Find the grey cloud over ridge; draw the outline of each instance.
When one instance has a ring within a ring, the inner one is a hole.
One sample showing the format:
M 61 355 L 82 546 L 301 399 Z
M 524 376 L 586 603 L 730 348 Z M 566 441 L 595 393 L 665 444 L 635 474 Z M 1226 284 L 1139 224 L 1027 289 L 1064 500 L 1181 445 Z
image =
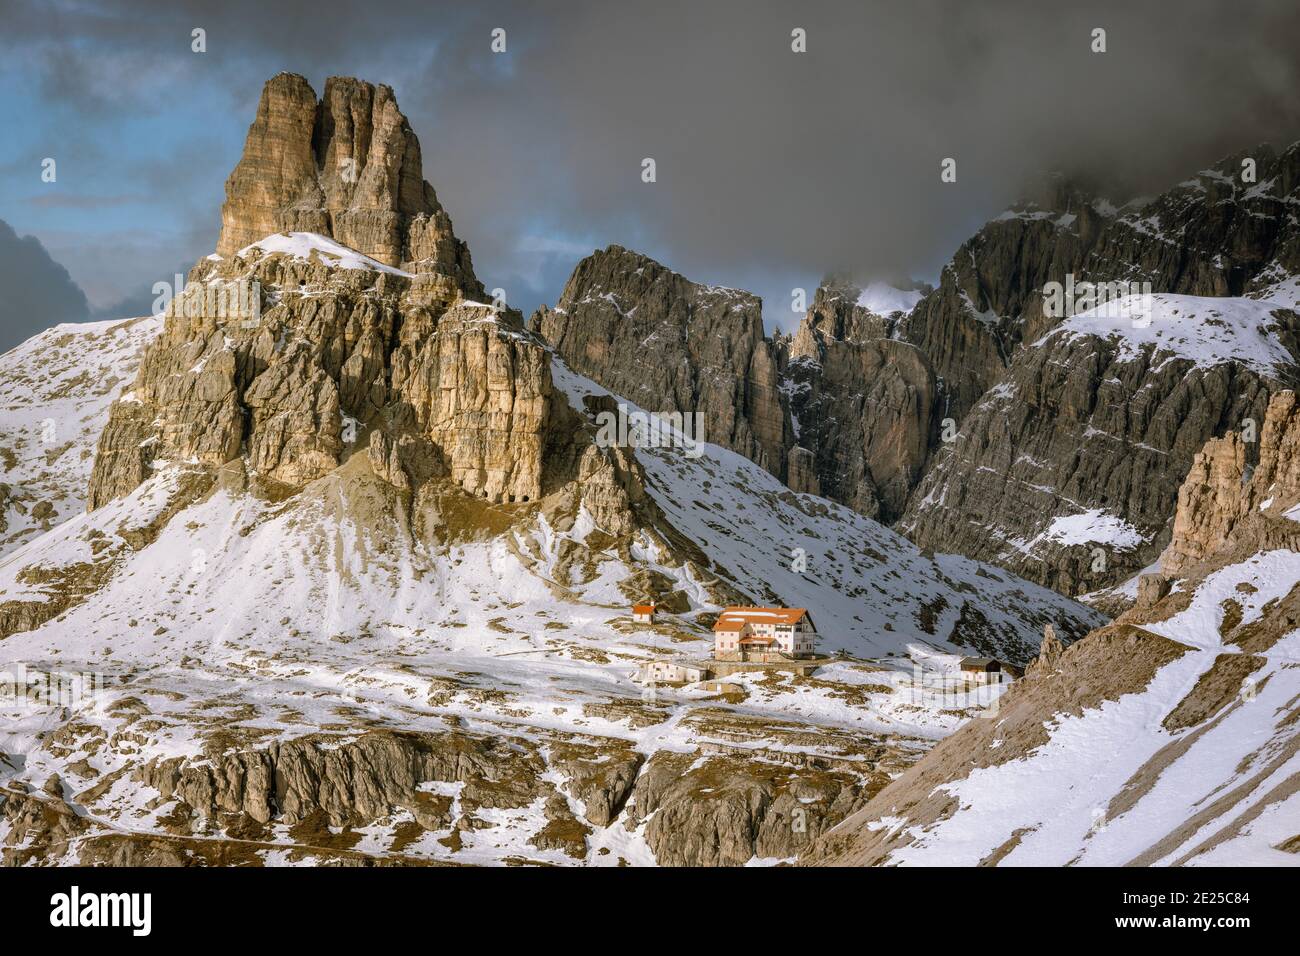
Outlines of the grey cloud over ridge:
M 716 273 L 762 263 L 808 270 L 867 267 L 886 272 L 907 271 L 947 253 L 975 222 L 1004 205 L 1047 167 L 1088 175 L 1120 193 L 1162 188 L 1225 153 L 1276 134 L 1294 138 L 1298 129 L 1295 13 L 1284 13 L 1270 31 L 1267 17 L 1225 22 L 1214 7 L 1180 4 L 1177 19 L 1106 15 L 1040 3 L 1001 5 L 896 4 L 846 15 L 828 6 L 729 13 L 714 5 L 647 8 L 617 22 L 586 20 L 522 66 L 534 97 L 547 104 L 547 136 L 524 126 L 534 172 L 517 179 L 515 203 L 557 170 L 571 216 L 583 223 L 621 214 L 642 224 L 656 247 Z M 506 109 L 503 95 L 477 87 L 452 101 L 451 128 Z M 441 179 L 452 197 L 475 194 L 453 165 Z M 1090 53 L 1090 29 L 1099 19 L 1108 23 L 1108 53 Z M 646 187 L 636 177 L 642 156 L 657 158 L 659 182 Z M 808 29 L 809 53 L 789 53 L 789 25 Z M 958 183 L 941 184 L 938 167 L 943 157 L 957 158 Z

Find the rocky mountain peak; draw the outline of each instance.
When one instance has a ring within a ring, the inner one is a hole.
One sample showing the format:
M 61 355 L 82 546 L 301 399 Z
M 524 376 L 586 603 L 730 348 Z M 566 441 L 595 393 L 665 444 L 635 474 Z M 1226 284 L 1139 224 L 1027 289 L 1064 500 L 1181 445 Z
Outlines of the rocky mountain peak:
M 96 454 L 86 501 L 92 510 L 128 493 L 169 462 L 199 471 L 239 473 L 254 491 L 292 492 L 335 471 L 361 452 L 382 480 L 420 499 L 449 489 L 496 504 L 530 503 L 574 478 L 589 444 L 552 387 L 548 350 L 523 328 L 520 314 L 485 304 L 466 249 L 421 173 L 420 146 L 389 87 L 346 77 L 330 77 L 320 100 L 303 77 L 283 72 L 267 82 L 240 161 L 228 181 L 219 255 L 202 259 L 168 311 L 162 333 L 146 348 L 132 389 L 113 405 Z M 241 288 L 252 313 L 231 314 L 228 300 L 215 291 Z M 604 458 L 584 462 L 586 478 L 600 472 Z
M 843 276 L 826 276 L 787 348 L 786 387 L 802 459 L 799 470 L 791 469 L 791 486 L 800 491 L 814 491 L 845 503 L 861 513 L 889 522 L 898 517 L 927 457 L 936 382 L 926 357 L 912 345 L 896 340 L 895 333 L 913 295 L 920 298 L 929 288 L 906 289 L 877 282 L 865 289 Z M 795 484 L 795 476 L 813 475 Z
M 544 308 L 533 316 L 532 328 L 549 342 L 571 368 L 649 411 L 697 414 L 705 430 L 704 439 L 736 451 L 783 478 L 792 428 L 781 391 L 778 349 L 764 335 L 761 299 L 745 290 L 696 283 L 648 257 L 614 244 L 579 261 L 554 309 Z
M 466 246 L 454 236 L 451 220 L 423 176 L 420 144 L 390 88 L 349 77 L 329 77 L 320 99 L 306 79 L 298 74 L 280 73 L 266 83 L 239 162 L 228 179 L 217 253 L 228 257 L 271 234 L 286 231 L 326 235 L 385 264 L 420 273 L 439 273 L 455 279 L 469 296 L 482 294 Z
M 1100 196 L 1095 186 L 1084 178 L 1059 170 L 1053 170 L 1033 181 L 1021 198 L 1010 208 L 1015 211 L 1038 210 L 1044 212 L 1079 215 L 1086 209 L 1092 211 L 1111 211 L 1114 205 Z

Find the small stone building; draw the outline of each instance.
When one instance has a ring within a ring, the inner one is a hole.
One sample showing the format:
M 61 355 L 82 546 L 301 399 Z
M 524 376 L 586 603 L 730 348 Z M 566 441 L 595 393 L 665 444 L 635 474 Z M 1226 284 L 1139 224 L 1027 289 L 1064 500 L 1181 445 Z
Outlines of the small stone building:
M 652 603 L 633 605 L 633 620 L 637 623 L 653 623 L 656 610 L 656 604 Z
M 1002 668 L 1001 662 L 993 658 L 977 657 L 964 657 L 960 662 L 960 670 L 963 676 L 970 680 L 978 682 L 995 682 L 1001 680 Z
M 712 673 L 704 666 L 687 663 L 670 661 L 654 661 L 642 666 L 638 676 L 643 683 L 693 683 L 707 679 Z

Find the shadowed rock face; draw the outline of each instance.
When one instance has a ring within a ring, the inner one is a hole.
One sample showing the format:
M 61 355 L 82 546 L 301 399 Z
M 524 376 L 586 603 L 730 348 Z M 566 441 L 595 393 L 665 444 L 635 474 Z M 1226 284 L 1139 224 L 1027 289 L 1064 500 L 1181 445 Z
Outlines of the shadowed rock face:
M 881 317 L 856 304 L 858 288 L 825 282 L 817 291 L 812 306 L 787 346 L 786 389 L 799 445 L 791 451 L 790 484 L 796 490 L 821 494 L 888 524 L 900 515 L 928 457 L 937 383 L 925 355 L 909 343 L 893 338 L 901 313 Z
M 795 336 L 763 338 L 760 300 L 747 292 L 696 284 L 642 255 L 614 246 L 587 257 L 576 267 L 556 307 L 538 310 L 530 326 L 552 344 L 570 367 L 650 411 L 697 412 L 702 416 L 706 440 L 738 452 L 785 480 L 795 491 L 823 495 L 888 523 L 899 516 L 928 456 L 937 383 L 923 352 L 894 335 L 901 315 L 879 316 L 854 303 L 860 290 L 836 283 L 822 286 Z
M 228 256 L 266 236 L 281 231 L 313 232 L 329 236 L 386 264 L 417 272 L 437 272 L 454 278 L 472 296 L 482 296 L 466 246 L 454 236 L 451 221 L 423 176 L 420 144 L 397 105 L 392 88 L 345 77 L 330 77 L 321 100 L 302 76 L 282 72 L 266 84 L 239 163 L 227 181 L 218 254 Z
M 648 258 L 615 245 L 591 255 L 578 264 L 554 309 L 544 308 L 534 315 L 531 327 L 551 343 L 571 368 L 651 412 L 699 413 L 703 419 L 704 439 L 743 454 L 780 478 L 786 475 L 786 452 L 790 442 L 790 423 L 780 392 L 778 358 L 771 342 L 764 338 L 760 299 L 744 291 L 696 284 Z
M 900 336 L 924 351 L 938 376 L 945 414 L 960 422 L 988 389 L 1000 381 L 1020 348 L 1037 340 L 1060 321 L 1044 314 L 1044 284 L 1064 280 L 1067 273 L 1092 282 L 1150 282 L 1154 292 L 1207 296 L 1243 295 L 1300 271 L 1300 230 L 1290 209 L 1300 188 L 1300 142 L 1280 154 L 1266 143 L 1225 159 L 1148 202 L 1135 202 L 1118 210 L 1083 187 L 1059 177 L 1050 177 L 1036 199 L 1018 205 L 985 225 L 958 250 L 942 273 L 939 286 L 901 324 Z M 1256 162 L 1255 182 L 1242 182 L 1242 160 L 1248 157 Z
M 1298 141 L 1279 154 L 1270 144 L 1261 144 L 1229 157 L 1181 182 L 1149 203 L 1123 213 L 1102 233 L 1087 259 L 1086 270 L 1099 280 L 1151 281 L 1154 291 L 1209 296 L 1247 295 L 1300 270 L 1300 222 L 1293 211 L 1300 191 L 1300 145 Z M 1249 157 L 1256 165 L 1255 181 L 1243 181 L 1243 161 Z
M 1162 362 L 1150 348 L 1135 360 L 1101 337 L 1043 337 L 1061 321 L 1044 313 L 1043 285 L 1072 273 L 1079 282 L 1150 282 L 1153 292 L 1211 296 L 1250 294 L 1300 271 L 1300 233 L 1290 209 L 1300 182 L 1300 143 L 1280 155 L 1267 145 L 1226 159 L 1147 203 L 1117 210 L 1058 180 L 1041 199 L 991 221 L 958 250 L 935 291 L 888 333 L 917 345 L 936 377 L 935 419 L 952 418 L 960 426 L 952 445 L 936 440 L 897 528 L 921 545 L 990 561 L 1069 594 L 1118 582 L 1154 561 L 1168 541 L 1178 486 L 1203 442 L 1249 419 L 1261 420 L 1271 392 L 1294 383 L 1295 364 L 1268 376 L 1235 361 L 1197 369 L 1187 362 Z M 1142 541 L 1098 556 L 1091 546 L 1062 544 L 1044 536 L 1054 517 L 1099 509 L 1124 520 Z M 1270 320 L 1284 343 L 1295 346 L 1295 312 L 1282 310 Z M 1257 161 L 1256 182 L 1242 182 L 1242 161 L 1247 154 Z
M 1055 195 L 987 224 L 946 266 L 940 287 L 903 321 L 901 334 L 924 351 L 939 379 L 936 416 L 953 417 L 961 425 L 952 444 L 936 443 L 923 477 L 914 490 L 898 528 L 923 546 L 981 558 L 1069 594 L 1117 583 L 1153 562 L 1168 541 L 1178 488 L 1201 444 L 1250 418 L 1261 421 L 1270 393 L 1294 383 L 1295 364 L 1266 375 L 1235 361 L 1202 368 L 1146 348 L 1135 359 L 1099 336 L 1042 338 L 1060 321 L 1043 314 L 1043 284 L 1073 273 L 1080 282 L 1150 282 L 1152 291 L 1212 297 L 1249 294 L 1300 271 L 1300 232 L 1290 208 L 1300 187 L 1300 143 L 1280 154 L 1263 145 L 1247 152 L 1257 163 L 1256 183 L 1241 182 L 1243 154 L 1227 158 L 1147 203 L 1115 211 L 1062 185 Z M 1043 536 L 1054 517 L 1101 509 L 1130 525 L 1143 540 L 1126 548 L 1105 547 L 1100 563 L 1094 546 L 1065 546 Z M 1294 355 L 1296 326 L 1294 310 L 1278 310 L 1270 322 Z
M 1043 285 L 1068 273 L 1081 274 L 1083 262 L 1106 223 L 1105 206 L 1083 189 L 1059 177 L 1051 177 L 1037 200 L 1023 202 L 985 225 L 958 249 L 941 273 L 938 287 L 901 321 L 897 336 L 917 347 L 928 358 L 937 380 L 936 402 L 944 416 L 960 422 L 985 391 L 1001 380 L 1012 357 L 1023 342 L 1032 342 L 1057 321 L 1043 316 Z
M 990 392 L 970 414 L 951 443 L 942 446 L 912 498 L 898 528 L 923 547 L 958 552 L 995 563 L 1022 576 L 1070 594 L 1094 590 L 1126 579 L 1155 561 L 1169 540 L 1169 524 L 1181 483 L 1194 457 L 1207 440 L 1250 417 L 1261 421 L 1271 392 L 1283 383 L 1231 362 L 1205 369 L 1147 348 L 1136 355 L 1123 355 L 1116 341 L 1094 336 L 1057 336 L 1040 346 L 1019 352 L 1004 383 Z M 1057 519 L 1096 510 L 1132 529 L 1130 533 L 1084 539 L 1061 531 Z

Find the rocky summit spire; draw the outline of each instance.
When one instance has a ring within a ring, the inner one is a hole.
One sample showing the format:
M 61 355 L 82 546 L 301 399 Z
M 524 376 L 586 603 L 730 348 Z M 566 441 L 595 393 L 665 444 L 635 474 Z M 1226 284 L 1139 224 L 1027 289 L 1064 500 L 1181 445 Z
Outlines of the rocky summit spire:
M 1026 669 L 1026 676 L 1050 674 L 1056 670 L 1061 657 L 1065 649 L 1065 645 L 1056 634 L 1055 627 L 1049 622 L 1045 626 L 1038 657 L 1029 663 Z
M 238 165 L 227 180 L 218 253 L 226 257 L 271 234 L 288 230 L 324 234 L 384 263 L 416 272 L 435 272 L 454 277 L 467 291 L 479 288 L 466 245 L 455 237 L 450 219 L 423 176 L 420 144 L 389 87 L 346 77 L 329 77 L 320 101 L 306 78 L 283 72 L 266 83 Z

